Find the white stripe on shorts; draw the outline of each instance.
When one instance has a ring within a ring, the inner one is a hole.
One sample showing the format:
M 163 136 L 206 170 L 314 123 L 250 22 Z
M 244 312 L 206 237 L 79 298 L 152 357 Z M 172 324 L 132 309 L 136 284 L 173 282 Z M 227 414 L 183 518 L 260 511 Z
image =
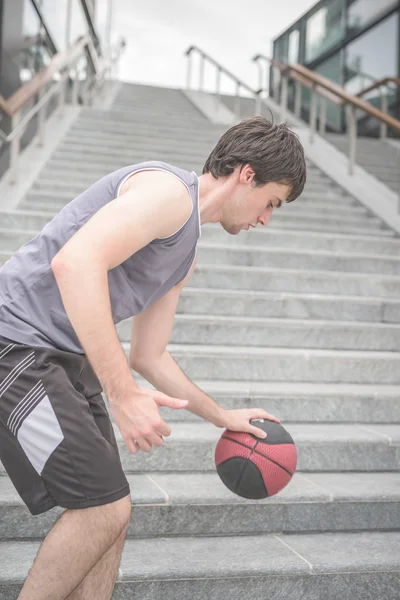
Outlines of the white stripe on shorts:
M 29 393 L 21 400 L 13 411 L 10 415 L 8 420 L 7 425 L 13 434 L 15 435 L 19 425 L 22 421 L 24 417 L 29 411 L 33 405 L 38 403 L 46 394 L 43 384 L 41 380 L 39 380 Z
M 6 378 L 5 378 L 0 386 L 0 398 L 14 382 L 23 371 L 25 370 L 35 362 L 34 351 L 26 357 L 15 367 L 12 370 Z
M 16 344 L 10 344 L 10 345 L 5 348 L 4 348 L 2 352 L 0 352 L 0 359 L 2 358 L 16 346 Z

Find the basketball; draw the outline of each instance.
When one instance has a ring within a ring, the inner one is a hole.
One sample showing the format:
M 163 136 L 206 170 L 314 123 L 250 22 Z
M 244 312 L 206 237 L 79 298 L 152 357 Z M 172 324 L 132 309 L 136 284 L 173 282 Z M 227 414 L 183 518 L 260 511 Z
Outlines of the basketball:
M 295 471 L 297 463 L 297 451 L 292 437 L 282 425 L 266 419 L 253 419 L 249 421 L 267 432 L 267 439 L 261 439 L 250 433 L 236 432 L 226 429 L 217 443 L 215 451 L 215 462 L 218 474 L 222 481 L 231 491 L 240 496 L 249 499 L 261 499 L 275 495 L 289 483 Z

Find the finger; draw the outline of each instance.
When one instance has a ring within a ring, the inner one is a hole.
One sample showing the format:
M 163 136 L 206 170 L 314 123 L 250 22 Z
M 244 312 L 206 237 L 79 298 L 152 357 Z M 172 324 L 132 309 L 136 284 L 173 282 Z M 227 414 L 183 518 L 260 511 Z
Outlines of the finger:
M 136 443 L 142 451 L 147 452 L 147 453 L 151 451 L 152 447 L 150 443 L 144 438 L 143 437 L 139 437 L 137 438 L 136 439 Z
M 188 406 L 188 401 L 171 397 L 161 392 L 154 392 L 153 396 L 155 400 L 159 406 L 165 406 L 176 409 L 184 408 Z
M 133 441 L 131 437 L 125 437 L 123 436 L 124 441 L 130 453 L 135 454 L 138 450 L 139 449 L 137 445 L 134 439 Z
M 171 429 L 169 425 L 162 419 L 161 419 L 159 423 L 158 423 L 154 426 L 156 430 L 156 431 L 160 433 L 160 435 L 167 437 L 171 435 Z
M 252 419 L 261 419 L 259 418 L 270 420 L 275 422 L 280 423 L 280 420 L 276 417 L 262 410 L 254 409 L 254 412 L 252 412 Z
M 163 438 L 158 432 L 154 431 L 154 432 L 146 437 L 146 441 L 150 444 L 158 447 L 162 446 L 164 442 Z
M 259 428 L 255 427 L 252 427 L 250 431 L 252 434 L 262 439 L 264 439 L 267 437 L 267 433 L 263 430 Z

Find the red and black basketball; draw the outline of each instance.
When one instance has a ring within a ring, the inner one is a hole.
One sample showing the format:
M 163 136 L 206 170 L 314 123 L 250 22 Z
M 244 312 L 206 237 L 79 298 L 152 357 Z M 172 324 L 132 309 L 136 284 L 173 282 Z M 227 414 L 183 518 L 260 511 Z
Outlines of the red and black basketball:
M 215 462 L 219 476 L 224 484 L 234 493 L 247 499 L 261 499 L 275 495 L 289 483 L 296 469 L 297 461 L 296 447 L 291 436 L 283 426 L 273 421 L 262 419 L 253 419 L 249 422 L 264 430 L 267 434 L 267 438 L 261 439 L 250 433 L 236 432 L 226 429 L 215 447 Z

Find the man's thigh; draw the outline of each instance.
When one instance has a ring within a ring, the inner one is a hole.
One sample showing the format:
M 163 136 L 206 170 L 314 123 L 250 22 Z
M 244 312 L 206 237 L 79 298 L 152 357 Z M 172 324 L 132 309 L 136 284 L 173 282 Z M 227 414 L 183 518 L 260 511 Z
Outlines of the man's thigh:
M 111 421 L 101 393 L 101 387 L 85 356 L 48 348 L 31 348 L 0 337 L 0 459 L 16 489 L 32 514 L 42 513 L 57 505 L 67 508 L 83 508 L 114 502 L 129 494 L 129 485 L 123 471 Z

